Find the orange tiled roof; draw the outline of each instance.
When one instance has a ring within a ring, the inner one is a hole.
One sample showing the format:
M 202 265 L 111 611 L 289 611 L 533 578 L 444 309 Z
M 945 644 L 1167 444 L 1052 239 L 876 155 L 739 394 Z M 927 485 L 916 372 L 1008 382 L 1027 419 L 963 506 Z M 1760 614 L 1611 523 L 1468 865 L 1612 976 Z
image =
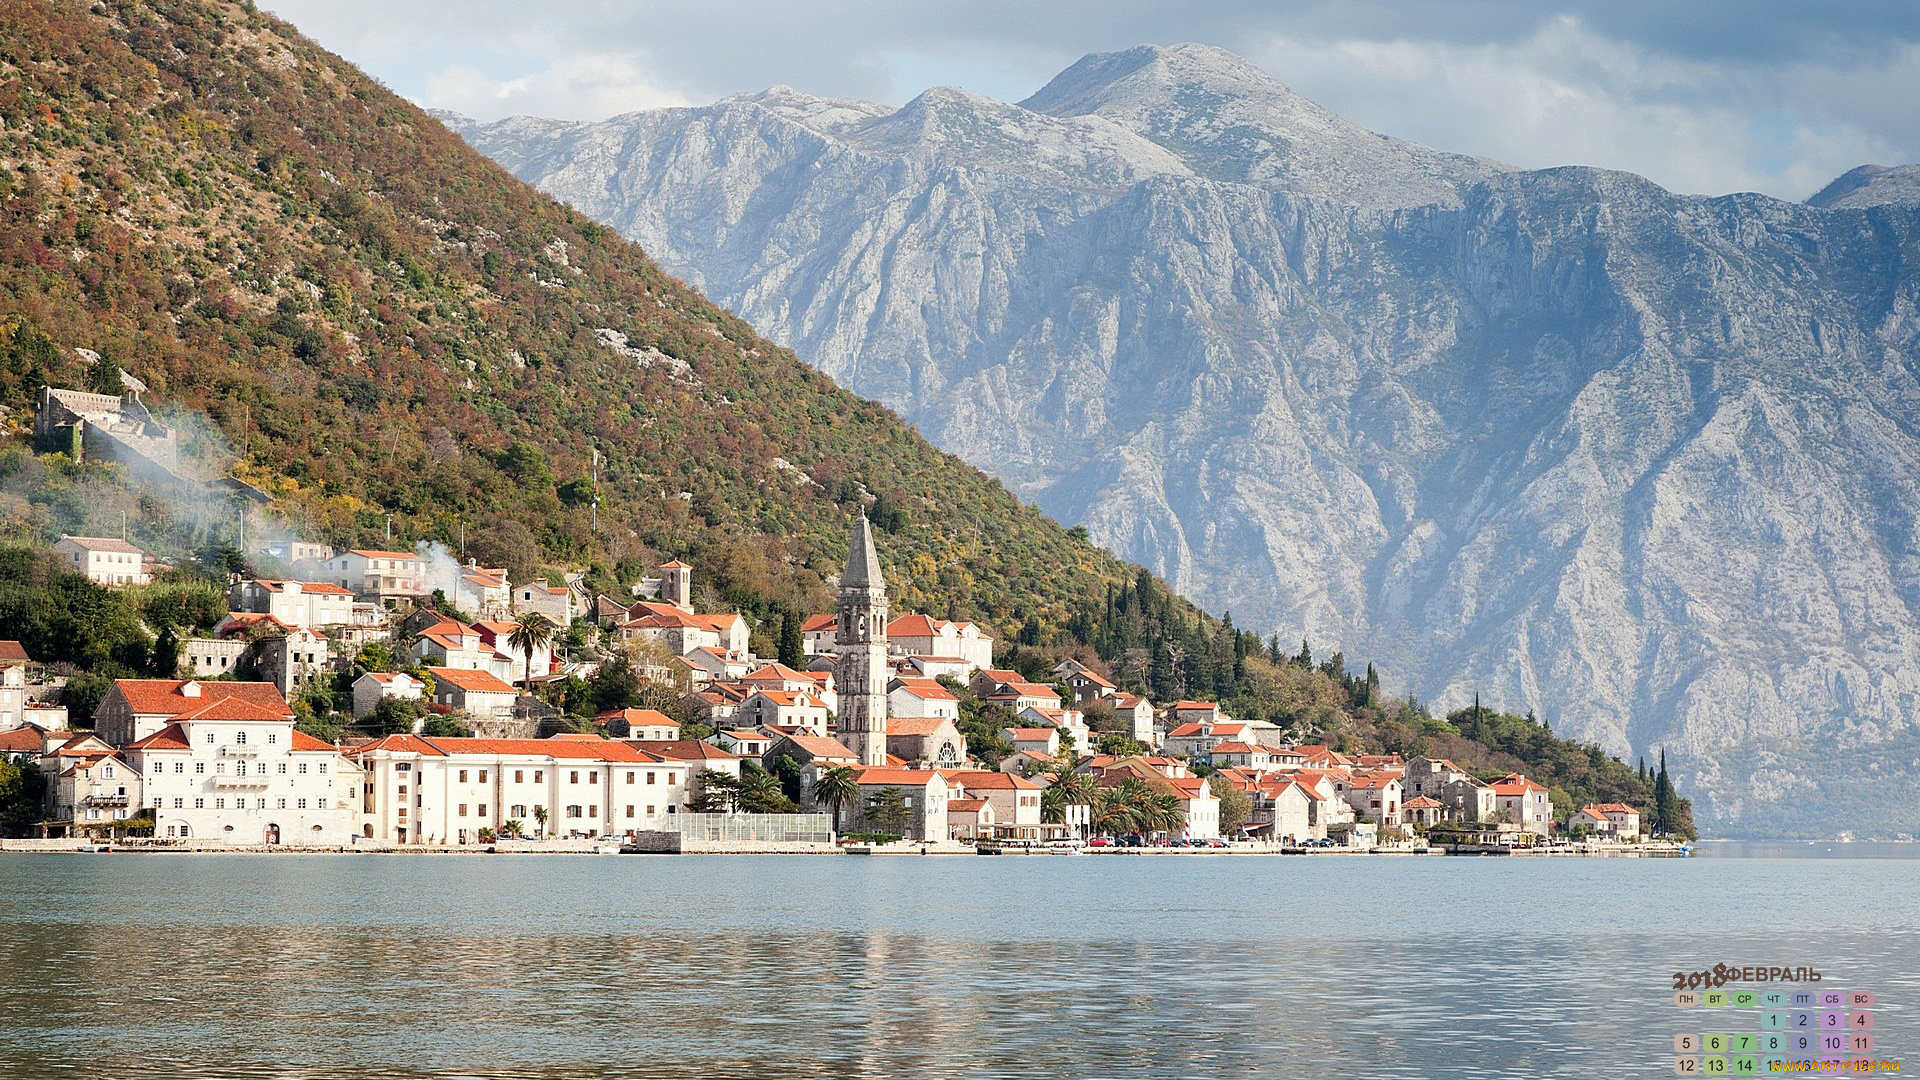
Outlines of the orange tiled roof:
M 233 698 L 278 708 L 287 717 L 292 717 L 292 711 L 275 685 L 263 682 L 232 682 L 150 679 L 117 679 L 115 686 L 127 701 L 133 714 L 175 716 L 211 699 Z M 179 691 L 190 683 L 195 683 L 199 692 L 199 697 L 186 697 Z
M 803 633 L 812 633 L 833 629 L 838 625 L 836 616 L 829 614 L 816 614 L 808 617 L 803 623 L 801 628 Z
M 186 750 L 190 749 L 184 729 L 179 724 L 175 723 L 166 726 L 152 734 L 129 745 L 128 750 Z
M 896 786 L 920 788 L 937 779 L 944 779 L 939 772 L 931 770 L 916 770 L 879 766 L 857 767 L 858 781 L 862 786 Z
M 517 690 L 489 672 L 472 670 L 434 667 L 426 669 L 437 681 L 447 683 L 467 692 L 483 692 L 517 694 Z
M 372 549 L 349 549 L 350 554 L 371 558 L 406 559 L 418 561 L 424 561 L 417 553 L 389 551 Z
M 942 727 L 952 723 L 948 719 L 936 717 L 889 717 L 887 721 L 887 735 L 892 736 L 930 736 Z
M 852 760 L 856 758 L 854 752 L 838 741 L 824 736 L 804 734 L 788 734 L 783 737 L 798 748 L 818 759 L 843 759 Z
M 743 755 L 732 753 L 699 740 L 643 740 L 629 739 L 624 742 L 642 751 L 670 761 L 723 760 L 740 760 Z

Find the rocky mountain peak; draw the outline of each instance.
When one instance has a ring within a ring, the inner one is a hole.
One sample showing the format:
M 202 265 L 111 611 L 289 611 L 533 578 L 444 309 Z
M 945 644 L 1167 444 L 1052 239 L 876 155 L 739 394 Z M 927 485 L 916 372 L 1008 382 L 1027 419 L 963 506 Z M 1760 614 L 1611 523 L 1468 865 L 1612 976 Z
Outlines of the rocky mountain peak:
M 1889 167 L 1867 163 L 1844 174 L 1807 200 L 1809 205 L 1827 209 L 1854 208 L 1890 204 L 1904 206 L 1920 206 L 1920 164 L 1908 164 Z

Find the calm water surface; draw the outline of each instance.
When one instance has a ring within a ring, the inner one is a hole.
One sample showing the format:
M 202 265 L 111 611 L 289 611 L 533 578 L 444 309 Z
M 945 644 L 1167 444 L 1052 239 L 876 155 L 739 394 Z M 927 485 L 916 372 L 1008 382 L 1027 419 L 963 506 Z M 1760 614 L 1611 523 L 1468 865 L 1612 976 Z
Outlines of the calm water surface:
M 1876 1056 L 1920 1062 L 1920 860 L 1833 857 L 1648 860 L 1389 858 L 1077 858 L 142 856 L 0 856 L 0 1077 L 1377 1077 L 1670 1077 L 1675 1032 L 1726 1029 L 1672 1007 L 1670 972 L 1724 964 L 1817 966 L 1828 988 L 1876 991 Z

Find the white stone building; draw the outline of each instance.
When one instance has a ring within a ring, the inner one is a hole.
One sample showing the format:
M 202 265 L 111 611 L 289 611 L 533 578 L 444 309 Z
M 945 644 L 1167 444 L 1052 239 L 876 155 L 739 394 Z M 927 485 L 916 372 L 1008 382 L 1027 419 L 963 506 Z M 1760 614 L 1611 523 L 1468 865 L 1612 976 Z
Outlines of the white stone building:
M 397 734 L 348 750 L 364 772 L 362 836 L 390 844 L 479 844 L 483 828 L 497 835 L 512 821 L 528 836 L 578 837 L 673 829 L 688 799 L 689 763 L 638 749 L 628 743 L 591 736 L 558 736 L 547 739 L 446 739 Z
M 53 550 L 65 558 L 75 570 L 99 584 L 109 586 L 146 585 L 151 583 L 151 574 L 147 566 L 147 557 L 141 549 L 126 541 L 114 538 L 80 537 L 68 535 L 53 545 Z
M 233 697 L 207 700 L 170 718 L 163 728 L 128 745 L 127 758 L 141 773 L 145 799 L 155 815 L 155 837 L 241 845 L 338 846 L 352 843 L 357 819 L 360 772 L 332 745 L 295 730 L 285 702 L 275 705 Z
M 290 627 L 323 628 L 346 625 L 354 621 L 354 594 L 349 590 L 333 583 L 259 579 L 239 581 L 230 588 L 231 611 L 268 614 Z

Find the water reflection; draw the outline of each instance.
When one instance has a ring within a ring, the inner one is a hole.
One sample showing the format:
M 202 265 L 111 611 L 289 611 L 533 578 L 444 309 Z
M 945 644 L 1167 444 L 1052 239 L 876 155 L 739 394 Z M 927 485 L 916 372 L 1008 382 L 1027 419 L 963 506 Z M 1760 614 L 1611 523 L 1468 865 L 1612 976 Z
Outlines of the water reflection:
M 1798 863 L 1788 875 L 1768 861 L 1534 863 L 1522 860 L 772 859 L 78 858 L 0 858 L 0 1076 L 481 1077 L 1087 1077 L 1354 1076 L 1452 1078 L 1671 1074 L 1671 1033 L 1681 1030 L 1665 973 L 1705 963 L 1811 963 L 1880 995 L 1877 1043 L 1918 1046 L 1913 1014 L 1920 866 L 1909 862 Z

